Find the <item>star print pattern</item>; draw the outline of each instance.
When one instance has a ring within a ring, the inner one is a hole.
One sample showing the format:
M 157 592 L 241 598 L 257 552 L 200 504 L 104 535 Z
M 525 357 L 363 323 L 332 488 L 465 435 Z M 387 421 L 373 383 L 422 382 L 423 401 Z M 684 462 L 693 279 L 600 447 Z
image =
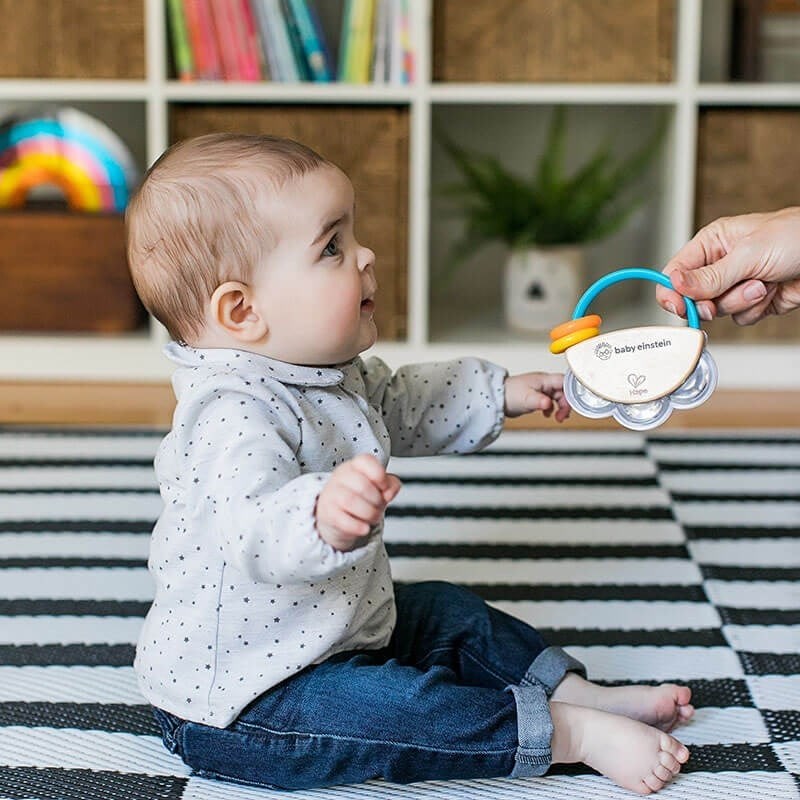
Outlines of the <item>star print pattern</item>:
M 302 669 L 342 651 L 380 648 L 388 642 L 396 619 L 390 568 L 380 526 L 376 527 L 363 546 L 347 553 L 335 550 L 317 535 L 314 514 L 317 498 L 335 466 L 361 453 L 371 453 L 386 466 L 391 454 L 407 456 L 476 451 L 494 440 L 502 429 L 504 369 L 477 359 L 406 366 L 393 373 L 380 359 L 356 360 L 334 367 L 297 366 L 237 349 L 196 349 L 171 342 L 165 353 L 179 365 L 172 380 L 178 401 L 171 430 L 159 448 L 155 463 L 164 507 L 152 534 L 149 564 L 156 595 L 139 637 L 135 667 L 142 691 L 151 703 L 185 719 L 225 728 L 254 698 Z

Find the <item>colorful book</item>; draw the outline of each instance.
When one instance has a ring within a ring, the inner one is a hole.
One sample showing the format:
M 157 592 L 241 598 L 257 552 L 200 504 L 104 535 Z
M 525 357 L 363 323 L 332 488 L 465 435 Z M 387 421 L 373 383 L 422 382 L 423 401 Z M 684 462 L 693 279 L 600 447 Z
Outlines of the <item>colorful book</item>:
M 222 65 L 223 76 L 226 81 L 241 80 L 237 51 L 237 45 L 235 33 L 235 26 L 230 14 L 231 8 L 230 0 L 210 0 L 214 30 Z
M 350 57 L 350 50 L 352 46 L 351 23 L 355 0 L 345 0 L 344 8 L 342 18 L 337 71 L 337 80 L 344 82 L 349 82 L 348 65 Z
M 173 57 L 177 76 L 181 81 L 189 81 L 194 79 L 194 66 L 191 46 L 185 18 L 182 0 L 168 0 L 168 8 L 169 25 L 171 36 Z
M 317 37 L 321 44 L 325 62 L 327 65 L 331 80 L 335 79 L 336 66 L 332 57 L 328 44 L 328 40 L 325 34 L 316 5 L 316 0 L 308 0 L 307 7 L 317 34 Z
M 390 10 L 391 0 L 377 0 L 375 16 L 374 44 L 372 58 L 371 74 L 373 83 L 382 84 L 386 83 L 389 76 L 388 61 L 390 53 L 391 33 L 392 35 Z
M 222 74 L 208 4 L 208 0 L 183 0 L 183 8 L 193 56 L 195 76 L 201 80 L 219 80 Z
M 291 45 L 291 49 L 297 70 L 300 76 L 300 80 L 307 81 L 313 80 L 313 78 L 307 61 L 300 31 L 290 5 L 289 0 L 280 0 L 280 6 L 286 29 L 288 32 Z
M 409 10 L 407 0 L 391 0 L 391 35 L 390 82 L 394 84 L 403 84 L 409 82 L 410 52 Z
M 327 82 L 331 81 L 331 76 L 320 34 L 310 10 L 311 0 L 287 0 L 288 10 L 291 14 L 301 43 L 305 59 L 311 79 L 318 82 Z
M 353 83 L 368 83 L 370 79 L 370 71 L 375 0 L 348 0 L 345 11 L 346 15 L 343 24 L 345 40 L 343 69 L 345 81 Z
M 212 0 L 194 0 L 199 14 L 205 58 L 209 73 L 209 80 L 222 80 L 224 76 L 223 68 L 216 35 L 211 7 Z
M 409 0 L 400 0 L 402 17 L 400 30 L 401 38 L 403 64 L 402 73 L 402 82 L 406 84 L 413 83 L 415 76 L 415 64 L 414 51 L 411 39 L 410 19 Z
M 274 43 L 277 59 L 279 63 L 281 80 L 286 81 L 300 81 L 301 77 L 294 56 L 288 30 L 279 0 L 261 0 L 266 16 L 268 24 L 268 33 Z
M 268 73 L 272 81 L 279 81 L 283 80 L 280 66 L 277 56 L 274 38 L 270 30 L 270 26 L 267 12 L 263 0 L 252 0 L 252 7 L 264 61 L 268 67 Z
M 245 81 L 259 81 L 262 77 L 262 58 L 256 30 L 256 25 L 251 6 L 250 0 L 239 0 L 237 19 L 237 33 L 240 43 L 240 70 Z
M 358 83 L 370 83 L 370 67 L 372 58 L 373 40 L 373 24 L 375 8 L 375 0 L 358 0 L 357 7 L 359 12 L 356 18 L 356 24 L 353 73 L 353 82 Z

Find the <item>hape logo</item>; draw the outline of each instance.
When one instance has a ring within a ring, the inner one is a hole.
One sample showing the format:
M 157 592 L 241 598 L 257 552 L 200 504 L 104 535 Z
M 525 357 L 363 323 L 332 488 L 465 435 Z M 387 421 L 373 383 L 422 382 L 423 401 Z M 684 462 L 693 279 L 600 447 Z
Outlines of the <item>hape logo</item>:
M 594 349 L 594 353 L 599 359 L 603 360 L 607 360 L 611 357 L 613 353 L 613 349 L 611 345 L 606 341 L 602 341 L 596 345 Z
M 632 373 L 627 376 L 628 383 L 634 388 L 638 388 L 640 385 L 646 381 L 646 375 Z

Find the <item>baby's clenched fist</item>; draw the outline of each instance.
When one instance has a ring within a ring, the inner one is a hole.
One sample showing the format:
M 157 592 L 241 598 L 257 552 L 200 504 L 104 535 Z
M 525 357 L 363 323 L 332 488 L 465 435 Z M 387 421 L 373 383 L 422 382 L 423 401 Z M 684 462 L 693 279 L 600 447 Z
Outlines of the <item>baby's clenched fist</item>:
M 401 488 L 401 482 L 395 475 L 388 473 L 380 462 L 371 455 L 361 454 L 337 467 L 318 497 L 315 511 L 317 530 L 321 538 L 337 550 L 348 551 L 357 547 L 360 543 L 382 519 L 385 509 Z

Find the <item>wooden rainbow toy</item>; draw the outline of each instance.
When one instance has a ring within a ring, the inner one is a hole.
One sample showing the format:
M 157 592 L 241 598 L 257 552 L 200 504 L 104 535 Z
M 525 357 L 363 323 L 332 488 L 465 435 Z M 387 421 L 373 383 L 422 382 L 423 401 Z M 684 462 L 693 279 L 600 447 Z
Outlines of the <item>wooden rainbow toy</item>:
M 61 108 L 52 113 L 9 120 L 0 127 L 0 208 L 17 208 L 24 205 L 32 189 L 43 184 L 53 184 L 63 192 L 71 209 L 94 212 L 123 212 L 138 176 L 132 155 L 120 138 L 102 122 L 73 108 Z

